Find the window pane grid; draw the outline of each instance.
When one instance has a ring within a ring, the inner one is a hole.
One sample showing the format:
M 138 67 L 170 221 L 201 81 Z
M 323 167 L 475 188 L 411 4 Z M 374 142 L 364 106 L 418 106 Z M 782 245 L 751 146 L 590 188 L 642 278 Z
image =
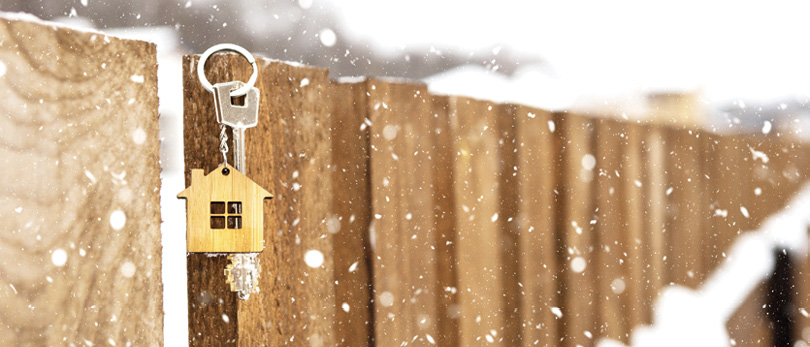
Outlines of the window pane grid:
M 226 204 L 224 201 L 212 201 L 210 204 L 210 223 L 211 229 L 242 229 L 242 219 L 241 215 L 242 211 L 242 203 L 238 201 L 230 201 Z

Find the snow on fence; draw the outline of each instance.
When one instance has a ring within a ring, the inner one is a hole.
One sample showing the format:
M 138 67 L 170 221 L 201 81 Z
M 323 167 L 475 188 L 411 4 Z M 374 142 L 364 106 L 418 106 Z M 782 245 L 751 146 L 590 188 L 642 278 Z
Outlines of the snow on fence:
M 241 303 L 229 292 L 221 274 L 225 258 L 191 254 L 188 264 L 190 344 L 203 346 L 226 340 L 240 345 L 387 346 L 422 345 L 463 346 L 486 344 L 509 346 L 531 345 L 592 346 L 603 337 L 627 343 L 633 327 L 651 323 L 653 301 L 671 283 L 697 289 L 725 258 L 733 241 L 746 230 L 754 230 L 769 216 L 781 210 L 806 180 L 810 166 L 805 147 L 774 133 L 769 136 L 721 136 L 701 130 L 634 123 L 458 97 L 431 95 L 423 84 L 381 79 L 330 81 L 325 70 L 259 59 L 260 73 L 257 85 L 262 92 L 259 126 L 246 133 L 249 176 L 277 195 L 267 216 L 260 293 Z M 212 98 L 196 81 L 196 55 L 184 59 L 186 167 L 215 168 L 220 161 Z M 729 335 L 741 346 L 770 340 L 764 307 L 765 285 L 761 283 L 728 320 Z M 250 67 L 233 54 L 211 57 L 208 78 L 216 82 L 249 77 Z M 804 275 L 798 283 L 797 308 L 809 309 L 810 284 Z M 304 253 L 320 251 L 326 260 L 314 269 L 304 262 Z M 810 326 L 806 316 L 797 315 L 801 328 Z M 798 271 L 805 274 L 810 267 L 806 260 Z
M 0 346 L 122 345 L 146 346 L 163 344 L 163 330 L 159 196 L 157 66 L 155 44 L 115 38 L 100 33 L 84 32 L 49 25 L 28 17 L 10 17 L 4 13 L 0 19 L 0 97 L 4 104 L 0 113 L 0 214 L 3 221 L 0 230 Z

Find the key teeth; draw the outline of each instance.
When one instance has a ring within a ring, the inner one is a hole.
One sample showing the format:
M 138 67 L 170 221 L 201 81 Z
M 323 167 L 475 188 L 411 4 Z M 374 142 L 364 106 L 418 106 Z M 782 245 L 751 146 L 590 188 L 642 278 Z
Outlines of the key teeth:
M 239 254 L 229 255 L 227 259 L 231 260 L 224 270 L 224 274 L 232 292 L 237 292 L 238 297 L 242 300 L 247 300 L 253 292 L 259 292 L 258 279 L 261 271 L 261 267 L 257 257 L 259 253 L 249 253 L 247 254 Z

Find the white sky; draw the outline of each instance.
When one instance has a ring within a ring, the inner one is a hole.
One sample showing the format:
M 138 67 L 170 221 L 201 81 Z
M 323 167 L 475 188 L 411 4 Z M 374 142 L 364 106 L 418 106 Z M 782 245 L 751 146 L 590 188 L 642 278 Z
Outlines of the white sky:
M 583 88 L 634 89 L 702 89 L 707 96 L 716 101 L 734 98 L 769 99 L 789 95 L 810 95 L 810 3 L 794 1 L 743 2 L 739 1 L 699 1 L 693 0 L 661 2 L 624 0 L 614 1 L 568 1 L 554 2 L 501 0 L 496 2 L 411 0 L 407 1 L 322 0 L 341 13 L 350 32 L 341 33 L 362 38 L 394 52 L 404 47 L 435 45 L 439 49 L 454 48 L 464 52 L 499 46 L 542 56 L 568 81 Z

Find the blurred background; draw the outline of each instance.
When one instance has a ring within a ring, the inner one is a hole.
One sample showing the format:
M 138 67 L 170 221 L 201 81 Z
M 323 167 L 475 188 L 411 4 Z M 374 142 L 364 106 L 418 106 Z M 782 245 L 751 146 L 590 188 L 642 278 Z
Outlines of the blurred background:
M 0 0 L 0 11 L 30 13 L 44 19 L 124 37 L 152 41 L 158 44 L 163 181 L 164 278 L 166 303 L 186 301 L 184 220 L 167 216 L 184 214 L 183 204 L 173 197 L 183 188 L 181 55 L 202 52 L 216 43 L 236 43 L 263 57 L 328 68 L 333 78 L 352 76 L 389 76 L 424 81 L 434 93 L 464 95 L 501 102 L 515 102 L 552 110 L 575 110 L 593 115 L 691 125 L 720 133 L 747 132 L 806 138 L 810 124 L 810 49 L 804 40 L 810 29 L 807 13 L 810 6 L 800 1 L 741 2 L 688 0 L 659 3 L 625 0 L 607 2 L 592 0 L 553 2 L 503 0 L 495 2 L 443 1 L 299 0 L 277 1 L 245 0 L 117 1 L 109 0 Z M 165 306 L 166 345 L 182 345 L 188 342 L 185 305 Z

